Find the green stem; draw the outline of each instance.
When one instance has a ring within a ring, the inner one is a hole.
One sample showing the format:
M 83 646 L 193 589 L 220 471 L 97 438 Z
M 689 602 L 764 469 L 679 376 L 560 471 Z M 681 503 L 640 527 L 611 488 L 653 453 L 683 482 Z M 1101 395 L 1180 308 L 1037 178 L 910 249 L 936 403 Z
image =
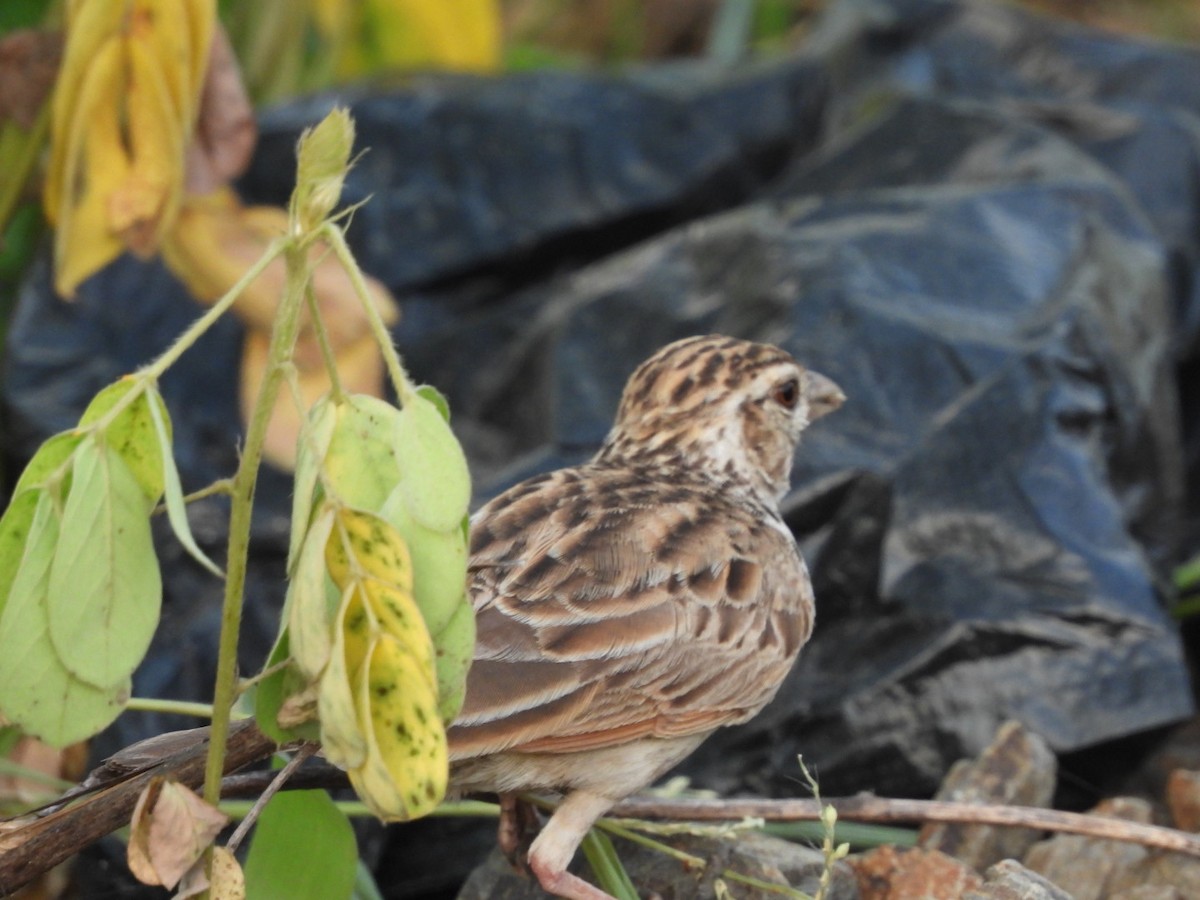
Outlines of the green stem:
M 337 360 L 314 293 L 311 283 L 306 292 L 306 301 L 309 314 L 310 323 L 317 341 L 327 373 L 330 379 L 330 394 L 332 399 L 339 402 L 343 399 L 344 393 L 337 365 Z M 301 415 L 305 414 L 306 410 L 300 409 Z
M 191 716 L 208 719 L 213 716 L 213 708 L 210 704 L 195 702 L 153 698 L 131 697 L 125 706 L 126 710 Z
M 322 229 L 322 234 L 345 269 L 363 306 L 371 329 L 380 347 L 399 402 L 402 407 L 415 395 L 415 388 L 404 371 L 390 335 L 371 296 L 362 273 L 352 255 L 341 230 L 335 225 L 327 223 Z
M 232 706 L 238 694 L 237 652 L 247 566 L 251 517 L 256 483 L 268 426 L 276 404 L 285 366 L 289 364 L 295 346 L 307 283 L 311 275 L 308 255 L 299 239 L 282 244 L 287 266 L 286 285 L 271 337 L 266 370 L 259 390 L 246 436 L 242 457 L 233 481 L 226 579 L 213 706 L 213 714 L 204 788 L 204 799 L 215 806 L 219 799 Z M 279 252 L 279 244 L 273 246 L 274 254 Z
M 76 783 L 49 774 L 23 765 L 7 758 L 0 758 L 0 775 L 5 777 L 19 779 L 48 787 L 59 793 L 75 787 Z
M 260 257 L 225 294 L 187 328 L 162 355 L 143 369 L 143 373 L 156 380 L 188 350 L 237 300 L 254 280 L 280 255 L 290 251 L 291 244 L 287 238 L 279 238 L 272 242 Z

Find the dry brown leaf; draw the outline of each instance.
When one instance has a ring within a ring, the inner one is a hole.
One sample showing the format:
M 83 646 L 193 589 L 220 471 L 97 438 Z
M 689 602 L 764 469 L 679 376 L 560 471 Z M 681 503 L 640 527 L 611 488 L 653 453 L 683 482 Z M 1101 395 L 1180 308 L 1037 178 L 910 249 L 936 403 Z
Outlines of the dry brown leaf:
M 244 172 L 250 161 L 257 139 L 257 126 L 253 109 L 243 82 L 241 73 L 224 28 L 218 27 L 212 39 L 194 138 L 186 153 L 186 188 L 189 193 L 205 194 L 224 186 Z
M 183 785 L 157 777 L 152 779 L 140 796 L 133 816 L 128 854 L 128 863 L 133 874 L 143 883 L 173 888 L 197 862 L 229 819 Z
M 49 96 L 59 67 L 63 44 L 63 33 L 22 29 L 14 31 L 0 39 L 0 123 L 10 118 L 25 130 L 32 128 L 40 109 Z

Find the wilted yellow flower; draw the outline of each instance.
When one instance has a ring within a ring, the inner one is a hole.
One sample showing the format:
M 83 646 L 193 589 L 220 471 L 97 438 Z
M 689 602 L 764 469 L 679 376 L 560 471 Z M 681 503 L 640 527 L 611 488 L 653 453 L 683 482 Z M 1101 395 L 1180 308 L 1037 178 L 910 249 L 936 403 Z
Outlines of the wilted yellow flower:
M 144 256 L 155 252 L 178 211 L 184 186 L 184 154 L 194 127 L 216 15 L 216 0 L 70 0 L 67 10 L 67 42 L 53 103 L 49 171 L 44 197 L 46 214 L 55 228 L 56 289 L 64 296 L 72 296 L 79 283 L 116 257 L 125 247 Z

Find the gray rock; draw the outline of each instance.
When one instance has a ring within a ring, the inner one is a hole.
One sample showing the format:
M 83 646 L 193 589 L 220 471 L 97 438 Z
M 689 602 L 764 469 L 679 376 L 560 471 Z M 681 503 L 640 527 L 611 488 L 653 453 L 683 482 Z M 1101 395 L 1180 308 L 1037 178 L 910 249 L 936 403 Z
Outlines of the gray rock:
M 1055 757 L 1043 739 L 1015 721 L 1008 721 L 1001 726 L 992 742 L 977 759 L 957 762 L 943 781 L 935 799 L 946 801 L 994 803 L 1042 807 L 1049 807 L 1054 795 L 1057 765 Z M 1000 860 L 1020 858 L 1038 840 L 1039 834 L 1033 830 L 958 823 L 931 823 L 921 829 L 919 845 L 938 850 L 965 862 L 982 871 Z
M 1028 869 L 1013 859 L 1007 859 L 999 862 L 989 868 L 986 873 L 986 881 L 981 888 L 963 894 L 963 900 L 1073 900 L 1072 895 L 1047 879 Z

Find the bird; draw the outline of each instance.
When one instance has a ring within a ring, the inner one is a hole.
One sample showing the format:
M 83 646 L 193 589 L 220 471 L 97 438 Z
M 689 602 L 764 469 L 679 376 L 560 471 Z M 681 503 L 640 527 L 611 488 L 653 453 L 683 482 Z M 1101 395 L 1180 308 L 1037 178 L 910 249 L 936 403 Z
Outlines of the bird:
M 807 369 L 780 347 L 720 335 L 681 339 L 660 349 L 635 370 L 624 388 L 613 427 L 592 459 L 580 465 L 538 475 L 507 489 L 471 517 L 468 588 L 477 620 L 477 641 L 463 708 L 448 731 L 452 789 L 459 793 L 495 793 L 501 798 L 500 847 L 511 854 L 516 848 L 515 799 L 523 792 L 556 791 L 563 799 L 528 848 L 527 867 L 546 892 L 573 900 L 612 900 L 608 894 L 566 869 L 591 825 L 621 800 L 645 787 L 685 758 L 715 729 L 747 721 L 772 699 L 811 633 L 815 611 L 809 572 L 780 511 L 800 435 L 812 422 L 843 405 L 844 394 L 831 379 Z

